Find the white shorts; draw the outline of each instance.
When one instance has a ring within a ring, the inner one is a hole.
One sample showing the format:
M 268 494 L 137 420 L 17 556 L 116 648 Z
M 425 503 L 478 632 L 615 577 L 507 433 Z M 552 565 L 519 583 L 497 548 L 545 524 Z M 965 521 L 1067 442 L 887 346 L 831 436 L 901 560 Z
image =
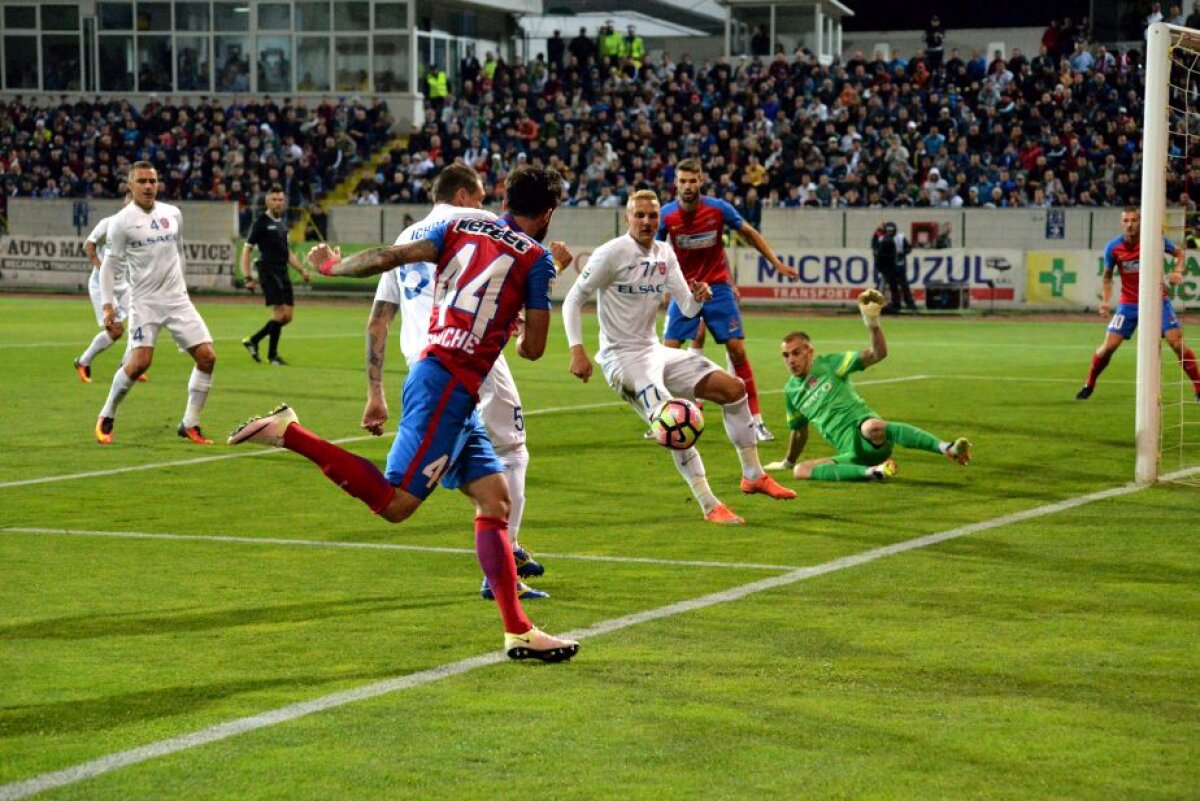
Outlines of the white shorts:
M 610 386 L 647 421 L 660 404 L 673 396 L 695 400 L 695 388 L 704 377 L 722 368 L 705 357 L 680 349 L 655 344 L 645 349 L 620 351 L 601 355 L 599 359 L 600 366 Z
M 160 329 L 164 327 L 170 332 L 176 344 L 185 351 L 204 343 L 212 343 L 212 338 L 205 323 L 191 302 L 186 298 L 165 302 L 156 302 L 152 299 L 136 299 L 132 302 L 129 317 L 129 336 L 131 348 L 154 347 Z
M 93 268 L 88 284 L 88 291 L 95 310 L 97 325 L 104 326 L 104 320 L 103 305 L 100 286 L 99 271 Z M 130 300 L 130 292 L 127 284 L 122 287 L 116 288 L 114 295 L 116 318 L 118 322 L 126 320 L 129 316 Z
M 496 452 L 501 455 L 523 445 L 526 440 L 525 426 L 520 398 L 514 379 L 502 353 L 479 389 L 479 413 L 489 438 Z

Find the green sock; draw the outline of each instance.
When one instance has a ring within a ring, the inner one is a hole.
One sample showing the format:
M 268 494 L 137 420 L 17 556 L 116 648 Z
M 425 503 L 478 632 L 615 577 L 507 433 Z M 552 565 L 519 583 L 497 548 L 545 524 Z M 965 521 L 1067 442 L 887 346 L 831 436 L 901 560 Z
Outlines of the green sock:
M 831 481 L 861 481 L 868 480 L 866 469 L 860 465 L 828 463 L 823 463 L 814 467 L 809 475 L 812 480 Z
M 907 424 L 894 422 L 887 422 L 885 429 L 886 435 L 893 442 L 906 448 L 923 450 L 942 454 L 941 441 L 931 434 L 923 430 Z

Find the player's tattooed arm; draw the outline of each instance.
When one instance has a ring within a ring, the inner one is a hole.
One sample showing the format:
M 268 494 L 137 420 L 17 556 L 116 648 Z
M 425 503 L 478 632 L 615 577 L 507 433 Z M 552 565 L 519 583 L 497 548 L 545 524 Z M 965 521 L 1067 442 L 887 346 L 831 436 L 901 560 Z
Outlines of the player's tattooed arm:
M 378 275 L 402 264 L 424 261 L 435 261 L 439 255 L 437 245 L 431 240 L 420 240 L 399 245 L 385 246 L 361 251 L 343 259 L 338 251 L 323 243 L 310 250 L 306 260 L 324 275 L 359 277 Z
M 383 434 L 383 426 L 389 417 L 383 382 L 383 373 L 388 333 L 391 324 L 398 310 L 398 304 L 385 301 L 375 301 L 367 324 L 366 341 L 366 368 L 368 387 L 367 401 L 362 420 L 361 427 L 377 436 Z

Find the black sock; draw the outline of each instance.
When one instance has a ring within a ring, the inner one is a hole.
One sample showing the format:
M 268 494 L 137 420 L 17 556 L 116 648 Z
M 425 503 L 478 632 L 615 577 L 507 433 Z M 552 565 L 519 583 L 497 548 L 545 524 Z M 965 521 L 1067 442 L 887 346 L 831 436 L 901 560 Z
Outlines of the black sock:
M 268 355 L 270 359 L 274 359 L 278 357 L 278 344 L 282 329 L 282 325 L 276 321 L 272 320 L 268 325 L 270 329 L 269 334 L 269 351 Z
M 249 338 L 252 344 L 257 345 L 265 337 L 270 333 L 274 324 L 275 320 L 268 320 L 265 326 Z

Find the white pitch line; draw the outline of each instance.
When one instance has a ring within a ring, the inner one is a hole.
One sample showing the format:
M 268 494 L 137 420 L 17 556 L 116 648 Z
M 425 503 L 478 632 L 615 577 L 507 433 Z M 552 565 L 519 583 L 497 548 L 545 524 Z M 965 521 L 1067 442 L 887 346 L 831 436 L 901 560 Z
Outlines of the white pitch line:
M 76 473 L 0 482 L 0 489 L 60 482 L 108 476 L 131 472 L 160 469 L 278 453 L 281 449 L 252 450 L 179 460 Z M 530 410 L 524 413 L 526 417 L 531 417 L 562 412 L 626 406 L 625 401 L 607 401 Z M 857 386 L 897 383 L 927 379 L 929 375 L 915 375 L 900 377 L 856 382 Z M 381 438 L 365 434 L 357 436 L 331 440 L 333 444 L 345 444 Z M 760 391 L 760 395 L 782 393 L 782 389 Z M 385 435 L 395 435 L 393 430 Z
M 472 657 L 419 672 L 286 706 L 255 715 L 244 717 L 79 764 L 0 786 L 0 801 L 16 801 L 48 790 L 70 785 L 153 759 L 298 719 L 310 715 L 402 690 L 425 685 L 505 661 L 502 653 L 491 653 Z M 787 586 L 818 576 L 850 568 L 987 530 L 1042 517 L 1095 502 L 1138 492 L 1149 485 L 1127 484 L 1027 510 L 866 551 L 714 593 L 565 632 L 561 636 L 583 640 L 642 624 L 738 600 L 763 591 Z M 1200 472 L 1200 468 L 1192 468 L 1164 476 L 1164 480 L 1175 480 Z
M 475 556 L 475 549 L 434 546 L 337 541 L 323 541 L 300 539 L 243 537 L 233 536 L 89 530 L 13 526 L 0 529 L 0 533 L 114 538 L 148 540 L 163 540 L 320 548 L 333 548 L 398 551 Z M 797 566 L 757 563 L 734 563 L 694 560 L 678 560 L 598 555 L 553 553 L 538 551 L 540 557 L 568 560 L 657 565 L 661 566 L 784 571 L 797 570 Z
M 68 342 L 13 343 L 0 343 L 0 349 L 17 349 L 63 347 L 78 347 L 83 341 L 82 339 Z M 365 334 L 361 331 L 356 332 L 309 334 L 289 334 L 289 340 L 316 340 L 346 338 L 363 338 Z M 241 338 L 232 336 L 215 338 L 215 342 L 235 342 L 240 343 Z

